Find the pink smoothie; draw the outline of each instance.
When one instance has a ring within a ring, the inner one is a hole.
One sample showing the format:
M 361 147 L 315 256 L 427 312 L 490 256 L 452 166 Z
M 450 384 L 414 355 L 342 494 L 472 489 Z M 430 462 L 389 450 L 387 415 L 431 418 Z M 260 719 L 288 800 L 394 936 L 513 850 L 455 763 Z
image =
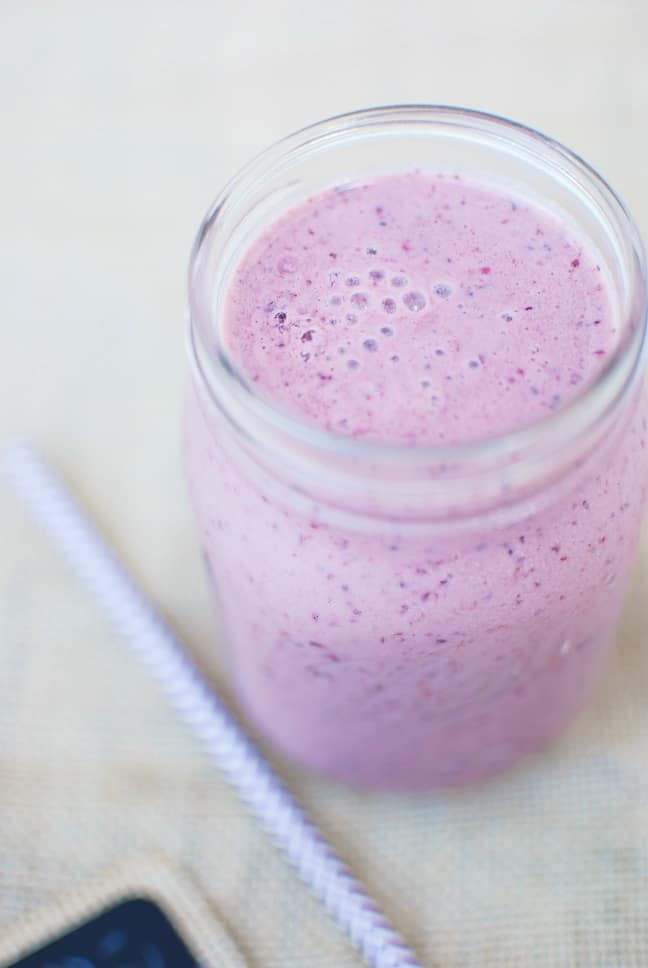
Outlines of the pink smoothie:
M 361 524 L 331 516 L 326 505 L 295 503 L 277 477 L 243 459 L 229 427 L 208 415 L 205 401 L 192 390 L 186 412 L 186 452 L 191 490 L 223 617 L 226 654 L 243 708 L 263 734 L 286 754 L 312 768 L 354 782 L 412 789 L 459 783 L 489 775 L 543 746 L 566 726 L 594 685 L 609 649 L 636 540 L 646 488 L 645 425 L 641 400 L 555 499 L 537 500 L 513 525 L 475 527 L 460 538 L 433 529 Z M 475 179 L 412 170 L 329 189 L 289 210 L 248 248 L 232 278 L 225 306 L 225 345 L 234 364 L 260 395 L 307 422 L 345 436 L 415 445 L 477 440 L 527 427 L 562 408 L 594 381 L 620 337 L 608 281 L 596 252 L 565 223 L 537 203 Z

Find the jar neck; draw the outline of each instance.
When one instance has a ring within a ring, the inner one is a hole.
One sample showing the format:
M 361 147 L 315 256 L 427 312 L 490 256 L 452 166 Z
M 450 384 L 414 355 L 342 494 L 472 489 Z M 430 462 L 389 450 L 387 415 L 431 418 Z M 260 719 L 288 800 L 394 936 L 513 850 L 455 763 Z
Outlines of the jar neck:
M 451 522 L 490 513 L 515 513 L 538 493 L 552 489 L 588 459 L 588 455 L 613 433 L 628 412 L 643 365 L 646 328 L 646 275 L 642 249 L 634 224 L 613 192 L 586 164 L 559 145 L 530 130 L 496 118 L 457 109 L 431 107 L 383 108 L 327 121 L 298 133 L 261 155 L 227 186 L 201 227 L 191 260 L 189 291 L 189 353 L 204 406 L 227 425 L 251 457 L 304 498 L 353 515 L 403 521 Z M 432 145 L 435 157 L 461 149 L 495 171 L 517 166 L 515 175 L 577 214 L 585 232 L 596 236 L 607 263 L 622 336 L 596 381 L 561 410 L 518 432 L 451 446 L 404 446 L 343 437 L 306 423 L 258 395 L 229 358 L 223 336 L 224 299 L 232 269 L 251 240 L 297 198 L 307 194 L 346 164 L 362 164 L 364 159 L 391 157 L 397 166 L 399 144 L 410 158 L 414 143 L 422 156 Z

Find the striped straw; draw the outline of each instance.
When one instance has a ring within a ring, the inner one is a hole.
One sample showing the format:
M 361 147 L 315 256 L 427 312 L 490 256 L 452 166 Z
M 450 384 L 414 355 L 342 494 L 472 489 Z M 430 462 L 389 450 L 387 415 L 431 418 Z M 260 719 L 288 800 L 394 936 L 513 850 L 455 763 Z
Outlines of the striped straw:
M 4 447 L 2 465 L 9 482 L 107 616 L 165 692 L 170 701 L 263 828 L 286 855 L 302 879 L 349 938 L 371 968 L 421 968 L 420 963 L 297 803 L 195 668 L 167 625 L 147 602 L 49 466 L 27 444 L 14 441 Z

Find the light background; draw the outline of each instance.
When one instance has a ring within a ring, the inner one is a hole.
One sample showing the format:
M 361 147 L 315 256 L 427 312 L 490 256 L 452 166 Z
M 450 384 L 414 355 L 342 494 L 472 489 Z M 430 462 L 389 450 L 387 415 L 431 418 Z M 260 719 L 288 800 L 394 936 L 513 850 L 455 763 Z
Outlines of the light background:
M 183 377 L 183 290 L 187 255 L 198 221 L 225 179 L 270 141 L 324 115 L 385 102 L 435 101 L 486 109 L 527 122 L 566 142 L 599 168 L 620 191 L 648 236 L 648 6 L 641 0 L 514 0 L 266 2 L 3 0 L 0 4 L 0 432 L 27 434 L 56 462 L 200 663 L 218 680 L 209 605 L 178 461 L 179 407 Z M 158 847 L 193 871 L 255 968 L 349 968 L 359 961 L 248 817 L 4 488 L 0 492 L 0 928 L 42 900 L 141 848 Z M 477 792 L 417 799 L 362 796 L 286 771 L 288 779 L 419 952 L 426 966 L 627 966 L 648 964 L 648 658 L 645 648 L 647 553 L 642 554 L 610 675 L 594 704 L 557 749 L 528 767 Z

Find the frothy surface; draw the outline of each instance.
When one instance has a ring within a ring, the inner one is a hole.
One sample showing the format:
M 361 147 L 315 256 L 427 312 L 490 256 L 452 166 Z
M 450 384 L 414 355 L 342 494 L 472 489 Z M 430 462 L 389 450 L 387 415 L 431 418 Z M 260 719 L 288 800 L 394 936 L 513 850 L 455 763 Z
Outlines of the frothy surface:
M 234 275 L 225 306 L 225 341 L 235 363 L 261 394 L 287 410 L 337 433 L 386 441 L 441 443 L 483 438 L 527 426 L 562 407 L 597 376 L 616 340 L 616 321 L 597 257 L 563 222 L 533 202 L 478 180 L 413 170 L 327 190 L 302 202 L 278 219 L 248 249 Z

